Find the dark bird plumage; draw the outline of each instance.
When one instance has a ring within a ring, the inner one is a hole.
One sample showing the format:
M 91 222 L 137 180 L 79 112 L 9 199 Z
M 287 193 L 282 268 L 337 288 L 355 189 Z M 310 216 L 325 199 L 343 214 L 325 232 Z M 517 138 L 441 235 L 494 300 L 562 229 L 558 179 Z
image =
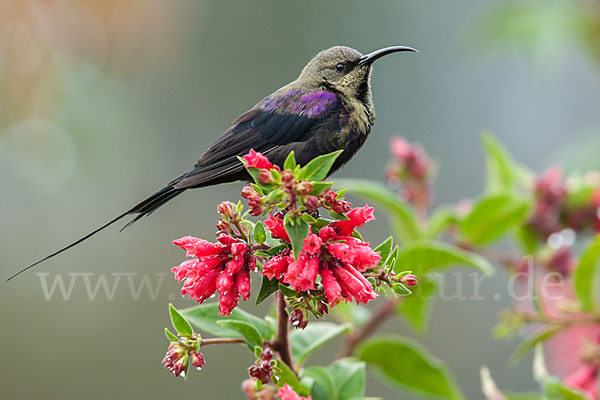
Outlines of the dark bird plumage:
M 163 188 L 132 208 L 80 239 L 17 272 L 9 280 L 26 270 L 80 243 L 110 225 L 128 215 L 135 216 L 123 229 L 145 216 L 188 189 L 208 186 L 250 178 L 238 158 L 253 149 L 266 155 L 274 164 L 282 166 L 287 155 L 294 150 L 298 164 L 304 165 L 317 156 L 339 150 L 344 150 L 334 164 L 330 174 L 345 164 L 363 145 L 375 120 L 375 113 L 371 95 L 370 82 L 373 61 L 385 55 L 401 51 L 417 51 L 411 48 L 401 46 L 389 47 L 364 55 L 348 47 L 336 46 L 319 53 L 306 65 L 297 79 L 258 102 L 255 106 L 235 120 L 232 125 L 201 157 L 192 170 L 172 181 Z

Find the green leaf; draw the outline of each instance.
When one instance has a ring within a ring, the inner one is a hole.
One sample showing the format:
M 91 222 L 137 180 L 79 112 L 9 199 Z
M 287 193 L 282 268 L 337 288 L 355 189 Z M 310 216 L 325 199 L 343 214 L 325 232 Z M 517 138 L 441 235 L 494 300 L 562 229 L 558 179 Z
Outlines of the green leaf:
M 335 185 L 339 187 L 346 187 L 354 194 L 362 197 L 384 209 L 389 216 L 392 227 L 393 233 L 397 240 L 409 241 L 418 239 L 420 236 L 420 229 L 413 210 L 408 204 L 399 200 L 395 193 L 390 190 L 384 185 L 380 183 L 363 180 L 340 180 Z
M 392 287 L 393 292 L 399 295 L 403 296 L 407 296 L 413 293 L 407 287 L 401 283 L 395 283 Z
M 280 360 L 276 359 L 278 360 L 274 360 L 275 364 L 274 369 L 276 383 L 278 387 L 283 387 L 286 383 L 292 387 L 297 394 L 304 397 L 309 395 L 309 389 L 305 385 L 301 384 L 297 377 L 291 369 L 284 363 Z
M 374 249 L 375 252 L 379 251 L 381 259 L 377 266 L 381 266 L 385 264 L 385 262 L 390 254 L 392 248 L 393 242 L 393 237 L 389 236 L 387 239 Z
M 339 321 L 352 323 L 355 327 L 364 325 L 370 318 L 372 314 L 371 310 L 367 307 L 363 305 L 358 305 L 344 302 L 340 302 L 339 304 L 332 308 L 331 307 L 330 313 Z
M 212 335 L 222 337 L 242 337 L 238 331 L 219 325 L 216 321 L 231 320 L 246 322 L 256 328 L 262 338 L 269 340 L 273 335 L 271 328 L 264 320 L 253 315 L 237 307 L 232 311 L 230 317 L 222 317 L 218 315 L 218 306 L 215 302 L 208 304 L 204 304 L 182 310 L 181 313 L 196 327 Z
M 525 254 L 529 255 L 533 255 L 537 249 L 539 245 L 540 241 L 538 236 L 534 229 L 530 225 L 526 224 L 522 225 L 516 230 L 515 235 L 522 250 Z
M 338 151 L 328 154 L 317 157 L 312 160 L 303 168 L 304 172 L 302 176 L 304 180 L 311 181 L 321 181 L 326 178 L 329 172 L 335 161 L 342 152 L 344 150 L 338 150 Z
M 446 231 L 447 228 L 458 221 L 457 217 L 454 211 L 449 207 L 441 207 L 435 210 L 435 211 L 429 219 L 427 224 L 422 235 L 424 239 L 434 239 Z
M 398 254 L 394 270 L 397 273 L 407 270 L 412 270 L 418 276 L 430 271 L 434 270 L 438 271 L 449 266 L 458 264 L 477 269 L 491 276 L 494 272 L 492 265 L 484 258 L 476 254 L 467 252 L 457 247 L 452 246 L 445 243 L 433 241 L 420 241 L 418 242 L 412 242 L 403 247 Z
M 406 318 L 407 321 L 416 332 L 423 333 L 426 329 L 428 325 L 435 293 L 437 290 L 437 286 L 436 282 L 427 278 L 428 277 L 419 276 L 419 284 L 413 288 L 413 292 L 410 296 L 403 298 L 401 302 L 398 302 L 397 311 Z
M 597 235 L 585 249 L 581 257 L 578 265 L 574 273 L 574 285 L 575 291 L 581 305 L 582 311 L 592 311 L 596 308 L 594 295 L 596 292 L 595 285 L 600 257 L 600 235 Z
M 501 194 L 481 197 L 475 204 L 471 212 L 463 219 L 459 225 L 461 235 L 463 239 L 470 243 L 480 245 L 488 244 L 499 238 L 509 230 L 523 224 L 529 212 L 530 206 L 529 202 L 522 198 L 510 195 Z
M 262 222 L 261 221 L 257 221 L 254 227 L 253 236 L 254 236 L 254 240 L 257 244 L 261 244 L 265 242 L 267 237 L 265 228 Z
M 574 389 L 570 388 L 566 386 L 557 378 L 552 378 L 545 381 L 543 386 L 544 392 L 544 399 L 553 400 L 586 400 L 589 398 L 582 393 Z
M 168 330 L 169 329 L 165 328 L 165 334 L 170 341 L 175 341 L 175 342 L 179 341 L 179 338 Z
M 295 290 L 290 287 L 280 283 L 279 282 L 278 286 L 282 293 L 287 297 L 296 297 L 298 294 Z
M 308 223 L 301 218 L 291 218 L 289 213 L 284 218 L 284 227 L 290 238 L 293 251 L 295 259 L 297 260 L 299 256 L 303 246 L 303 240 L 309 235 L 310 231 L 310 227 Z
M 337 361 L 326 368 L 331 375 L 336 385 L 335 395 L 334 399 L 341 400 L 347 400 L 359 398 L 364 396 L 366 381 L 365 363 L 354 360 L 350 358 L 346 358 Z
M 501 145 L 491 133 L 486 132 L 481 135 L 482 143 L 485 151 L 486 165 L 486 191 L 489 193 L 506 192 L 510 192 L 514 190 L 519 179 L 516 164 L 505 148 Z
M 519 346 L 511 356 L 509 359 L 509 364 L 514 365 L 526 354 L 530 351 L 535 348 L 538 343 L 543 343 L 543 342 L 562 330 L 562 326 L 557 327 L 553 327 L 542 331 L 534 335 L 523 342 Z
M 358 357 L 372 366 L 391 383 L 403 389 L 429 397 L 448 399 L 465 399 L 463 395 L 445 365 L 426 351 L 423 347 L 411 339 L 400 337 L 375 337 L 364 343 L 357 351 Z
M 328 370 L 323 367 L 318 366 L 314 366 L 303 369 L 302 373 L 303 381 L 308 380 L 312 383 L 310 386 L 310 393 L 312 397 L 312 400 L 335 400 L 336 392 L 335 382 Z
M 171 304 L 169 304 L 169 310 L 172 324 L 175 329 L 178 333 L 179 336 L 192 336 L 193 334 L 192 326 L 190 324 L 180 312 Z
M 294 151 L 291 151 L 288 155 L 284 163 L 284 170 L 294 170 L 296 166 L 295 156 Z
M 310 354 L 328 341 L 340 335 L 349 331 L 350 325 L 346 324 L 339 325 L 334 323 L 322 322 L 310 322 L 304 330 L 294 330 L 289 336 L 292 356 L 296 364 L 301 365 Z
M 324 192 L 331 188 L 333 184 L 333 182 L 313 182 L 313 189 L 310 194 L 315 196 Z
M 265 300 L 273 293 L 279 289 L 278 283 L 277 279 L 268 280 L 270 279 L 263 275 L 261 287 L 258 295 L 255 304 L 259 304 Z
M 240 335 L 245 341 L 251 351 L 254 351 L 255 346 L 262 347 L 263 341 L 260 334 L 256 328 L 249 324 L 245 322 L 234 320 L 221 320 L 216 322 L 224 328 L 237 331 Z

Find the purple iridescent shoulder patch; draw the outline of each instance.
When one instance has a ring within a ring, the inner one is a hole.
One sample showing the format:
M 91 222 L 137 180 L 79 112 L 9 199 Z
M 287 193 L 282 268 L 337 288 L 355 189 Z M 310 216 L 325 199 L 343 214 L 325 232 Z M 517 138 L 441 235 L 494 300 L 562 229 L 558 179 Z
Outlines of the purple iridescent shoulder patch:
M 274 94 L 267 97 L 257 104 L 258 108 L 270 112 L 274 112 L 304 116 L 311 118 L 318 118 L 327 113 L 338 104 L 338 99 L 336 95 L 330 92 L 325 91 L 321 91 L 306 93 L 300 90 L 291 90 L 281 94 Z

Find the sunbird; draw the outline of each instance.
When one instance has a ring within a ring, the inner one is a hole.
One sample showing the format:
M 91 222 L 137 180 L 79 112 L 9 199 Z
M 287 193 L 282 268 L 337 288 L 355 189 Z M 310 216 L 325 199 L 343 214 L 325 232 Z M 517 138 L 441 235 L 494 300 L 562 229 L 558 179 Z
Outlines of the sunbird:
M 23 268 L 11 276 L 9 280 L 40 263 L 53 257 L 84 241 L 100 231 L 129 215 L 135 216 L 124 228 L 153 212 L 162 205 L 189 189 L 242 180 L 250 180 L 249 175 L 238 157 L 245 155 L 252 149 L 267 156 L 272 163 L 281 167 L 290 152 L 294 151 L 297 163 L 304 166 L 316 157 L 343 149 L 328 174 L 334 173 L 352 158 L 365 142 L 374 123 L 375 113 L 370 84 L 373 62 L 386 55 L 398 52 L 419 52 L 411 47 L 401 46 L 386 47 L 364 55 L 358 51 L 344 46 L 336 46 L 320 52 L 305 65 L 297 79 L 274 92 L 258 102 L 254 107 L 237 118 L 233 123 L 204 153 L 190 171 L 171 181 L 164 187 L 133 207 L 93 231 L 70 244 Z

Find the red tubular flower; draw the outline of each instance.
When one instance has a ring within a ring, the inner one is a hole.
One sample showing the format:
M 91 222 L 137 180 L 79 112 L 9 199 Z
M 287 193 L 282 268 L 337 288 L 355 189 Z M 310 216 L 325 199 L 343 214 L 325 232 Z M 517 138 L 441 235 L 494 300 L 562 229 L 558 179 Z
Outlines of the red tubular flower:
M 368 244 L 355 238 L 337 233 L 340 231 L 344 233 L 352 232 L 355 226 L 361 226 L 367 221 L 373 219 L 373 209 L 367 206 L 349 212 L 351 219 L 347 221 L 336 221 L 321 229 L 318 235 L 311 233 L 304 239 L 302 251 L 296 261 L 288 251 L 272 258 L 263 266 L 263 274 L 270 279 L 276 278 L 282 282 L 288 284 L 297 291 L 315 290 L 317 278 L 321 274 L 321 281 L 328 303 L 332 306 L 337 304 L 341 300 L 355 300 L 359 303 L 366 303 L 376 297 L 372 285 L 360 274 L 369 268 L 375 268 L 381 259 L 379 254 L 373 251 Z M 264 224 L 273 232 L 283 228 L 283 224 L 278 226 L 280 219 L 272 216 L 269 222 Z M 339 222 L 349 222 L 350 224 L 339 226 Z
M 315 254 L 319 252 L 321 248 L 322 242 L 322 241 L 319 236 L 318 236 L 314 234 L 309 234 L 309 236 L 303 240 L 303 247 L 302 251 L 309 254 Z
M 341 287 L 343 292 L 347 293 L 349 297 L 353 297 L 357 303 L 368 303 L 368 301 L 375 299 L 376 295 L 370 283 L 353 267 L 347 264 L 332 268 L 332 271 Z
M 243 158 L 246 162 L 246 167 L 248 168 L 271 169 L 275 168 L 275 169 L 279 170 L 279 167 L 275 166 L 262 154 L 251 149 L 247 155 L 243 156 Z
M 289 257 L 289 252 L 285 252 L 270 259 L 263 267 L 262 273 L 266 276 L 271 280 L 275 278 L 279 280 L 281 277 L 283 272 L 287 271 L 288 266 L 291 261 L 293 261 L 293 257 Z
M 279 388 L 278 395 L 279 396 L 281 400 L 312 400 L 312 396 L 307 397 L 307 398 L 299 396 L 292 388 L 289 384 L 285 383 L 283 387 Z
M 290 243 L 290 238 L 286 231 L 284 226 L 283 217 L 280 218 L 278 215 L 271 214 L 268 219 L 263 222 L 265 226 L 271 233 L 274 238 L 278 239 L 282 239 Z
M 239 295 L 245 300 L 250 296 L 250 281 L 249 270 L 255 268 L 256 262 L 255 256 L 248 252 L 249 248 L 248 244 L 239 239 L 222 234 L 218 239 L 218 243 L 213 243 L 191 237 L 185 237 L 175 241 L 173 243 L 185 249 L 188 256 L 195 257 L 184 261 L 178 266 L 172 268 L 176 279 L 183 282 L 182 295 L 188 294 L 193 299 L 200 303 L 213 295 L 217 290 L 220 295 L 219 302 L 219 313 L 224 316 L 228 316 L 237 305 L 239 301 Z
M 320 270 L 324 291 L 330 306 L 334 306 L 339 303 L 343 299 L 341 286 L 340 285 L 329 268 L 323 266 Z
M 350 211 L 345 215 L 350 219 L 341 221 L 337 221 L 330 225 L 336 230 L 339 235 L 346 236 L 351 236 L 355 228 L 364 226 L 363 225 L 367 222 L 375 219 L 373 214 L 375 209 L 366 205 L 361 208 L 355 208 Z
M 598 366 L 591 363 L 583 365 L 565 379 L 565 384 L 570 387 L 578 390 L 586 394 L 591 399 L 598 400 L 598 393 L 597 389 L 598 385 Z

